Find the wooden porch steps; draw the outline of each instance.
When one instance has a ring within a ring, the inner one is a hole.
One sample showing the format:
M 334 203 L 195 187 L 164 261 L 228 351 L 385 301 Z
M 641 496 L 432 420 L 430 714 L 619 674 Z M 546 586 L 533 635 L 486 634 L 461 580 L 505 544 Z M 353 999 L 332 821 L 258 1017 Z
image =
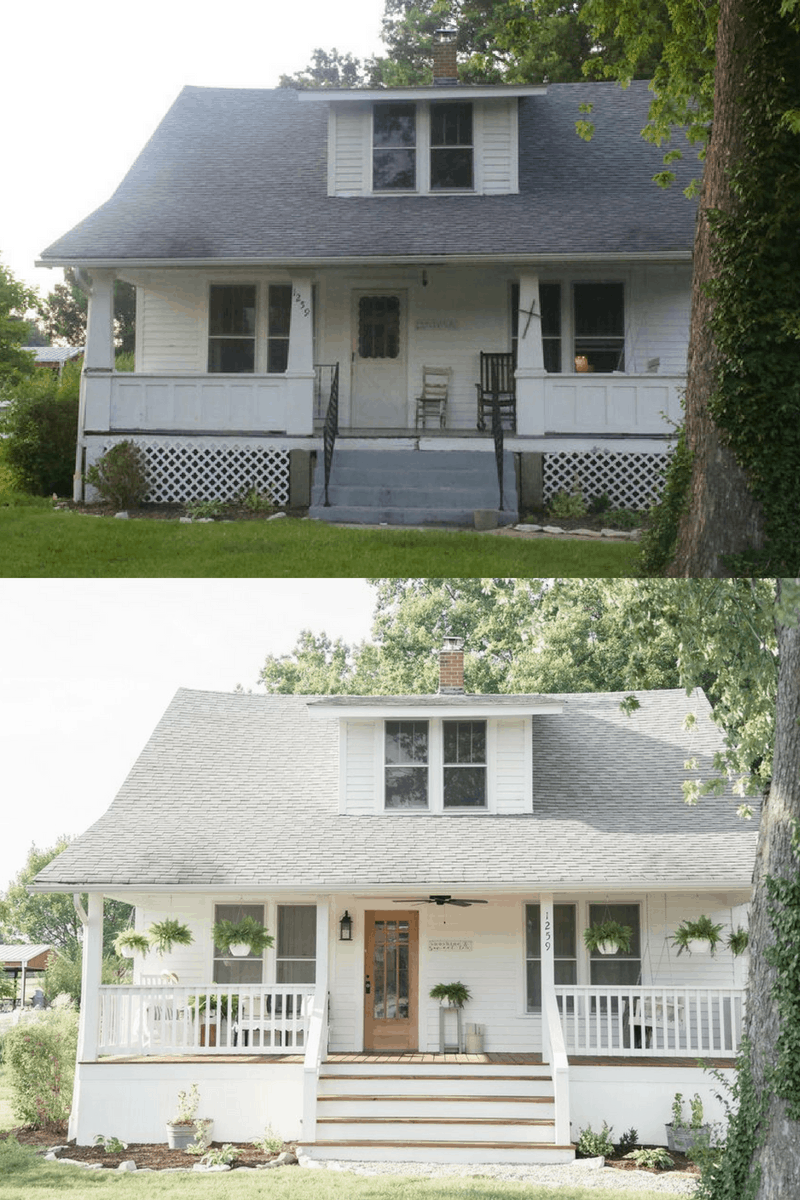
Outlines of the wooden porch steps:
M 312 1158 L 358 1161 L 422 1161 L 463 1163 L 502 1162 L 519 1163 L 572 1161 L 575 1147 L 556 1144 L 553 1083 L 545 1067 L 532 1070 L 530 1064 L 448 1061 L 432 1061 L 411 1058 L 406 1064 L 395 1060 L 328 1061 L 322 1064 L 319 1082 L 315 1141 L 299 1143 L 303 1153 Z

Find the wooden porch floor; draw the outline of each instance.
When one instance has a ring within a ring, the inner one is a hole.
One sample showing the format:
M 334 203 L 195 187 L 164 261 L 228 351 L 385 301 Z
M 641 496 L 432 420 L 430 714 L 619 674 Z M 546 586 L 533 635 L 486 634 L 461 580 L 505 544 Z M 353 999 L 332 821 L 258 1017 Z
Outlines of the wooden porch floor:
M 411 1066 L 418 1064 L 436 1063 L 542 1066 L 542 1053 L 485 1053 L 481 1054 L 412 1052 L 394 1053 L 335 1052 L 328 1054 L 324 1061 L 335 1064 L 346 1063 L 354 1064 L 383 1063 Z M 96 1060 L 101 1064 L 135 1063 L 139 1064 L 188 1063 L 241 1063 L 266 1065 L 304 1062 L 303 1054 L 267 1055 L 252 1054 L 242 1055 L 211 1054 L 207 1055 L 176 1055 L 110 1056 Z M 659 1068 L 692 1068 L 698 1066 L 699 1060 L 693 1057 L 619 1056 L 598 1056 L 577 1055 L 569 1057 L 570 1066 L 613 1066 Z M 702 1064 L 714 1069 L 734 1068 L 736 1059 L 705 1057 Z

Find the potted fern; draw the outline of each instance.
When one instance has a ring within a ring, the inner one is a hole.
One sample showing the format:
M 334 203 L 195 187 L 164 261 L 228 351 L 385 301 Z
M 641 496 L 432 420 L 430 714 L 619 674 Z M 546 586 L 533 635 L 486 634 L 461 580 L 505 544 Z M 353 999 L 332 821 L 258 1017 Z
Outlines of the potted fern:
M 143 933 L 130 928 L 118 934 L 113 943 L 115 952 L 122 957 L 131 958 L 137 953 L 146 954 L 151 948 L 149 938 Z
M 708 916 L 703 915 L 693 921 L 684 920 L 678 927 L 672 938 L 673 943 L 677 946 L 679 956 L 685 949 L 690 953 L 714 953 L 716 946 L 721 939 L 722 924 L 714 924 Z
M 193 937 L 188 927 L 175 919 L 167 918 L 162 921 L 153 923 L 149 927 L 148 934 L 151 945 L 159 955 L 169 954 L 174 945 L 190 945 L 193 941 Z
M 261 955 L 265 948 L 274 944 L 274 939 L 263 926 L 251 916 L 246 916 L 237 922 L 225 920 L 216 923 L 213 927 L 212 935 L 215 944 L 223 955 L 229 953 L 236 957 L 242 957 L 248 954 Z
M 584 930 L 583 936 L 586 947 L 591 952 L 596 951 L 603 955 L 610 955 L 621 951 L 625 953 L 629 952 L 633 931 L 631 927 L 609 919 L 591 926 Z
M 435 985 L 429 992 L 430 997 L 439 1000 L 442 1007 L 462 1008 L 471 998 L 471 993 L 468 986 L 459 981 L 447 984 L 442 983 Z
M 730 931 L 725 943 L 735 957 L 747 953 L 749 944 L 749 935 L 747 930 L 737 926 L 737 929 Z

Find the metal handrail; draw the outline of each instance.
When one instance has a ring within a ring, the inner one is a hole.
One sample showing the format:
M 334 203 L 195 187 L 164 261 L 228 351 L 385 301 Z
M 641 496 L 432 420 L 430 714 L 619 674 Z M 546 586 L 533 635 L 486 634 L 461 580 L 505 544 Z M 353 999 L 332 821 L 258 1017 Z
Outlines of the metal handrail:
M 492 399 L 492 433 L 494 442 L 496 466 L 498 479 L 500 497 L 499 510 L 504 511 L 504 479 L 503 475 L 504 469 L 504 433 L 499 402 L 496 395 Z
M 332 375 L 330 396 L 323 431 L 324 457 L 324 506 L 329 507 L 329 481 L 335 443 L 338 430 L 339 364 L 335 363 Z

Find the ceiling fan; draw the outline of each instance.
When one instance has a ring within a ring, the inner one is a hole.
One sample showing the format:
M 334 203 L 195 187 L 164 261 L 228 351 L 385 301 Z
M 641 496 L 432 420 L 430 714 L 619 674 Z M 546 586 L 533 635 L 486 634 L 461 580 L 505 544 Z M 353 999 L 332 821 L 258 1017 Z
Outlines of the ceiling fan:
M 466 907 L 475 904 L 486 904 L 489 902 L 484 899 L 468 898 L 454 898 L 449 895 L 431 895 L 427 898 L 401 899 L 394 899 L 393 902 L 409 905 L 428 903 L 440 906 L 448 904 L 462 907 Z

